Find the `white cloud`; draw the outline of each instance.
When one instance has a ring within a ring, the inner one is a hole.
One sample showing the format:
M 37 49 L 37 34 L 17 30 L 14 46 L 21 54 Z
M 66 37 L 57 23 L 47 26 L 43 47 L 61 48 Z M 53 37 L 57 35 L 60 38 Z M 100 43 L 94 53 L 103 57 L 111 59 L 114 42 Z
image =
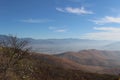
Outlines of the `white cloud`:
M 56 8 L 57 11 L 70 13 L 79 15 L 84 14 L 93 14 L 93 12 L 85 9 L 84 7 L 79 8 L 67 7 L 65 8 Z
M 120 17 L 116 17 L 106 16 L 103 18 L 98 19 L 94 20 L 91 20 L 97 24 L 101 24 L 112 23 L 120 23 Z
M 52 28 L 50 25 L 49 30 L 51 30 L 55 32 L 62 32 L 60 33 L 64 32 L 67 32 L 67 30 L 63 28 L 53 27 Z
M 54 32 L 66 32 L 66 30 L 64 29 L 59 29 Z
M 120 32 L 120 28 L 110 27 L 95 27 L 92 29 L 97 30 L 103 31 L 116 32 Z
M 113 27 L 94 27 L 93 29 L 98 32 L 95 32 L 87 33 L 81 36 L 82 38 L 89 39 L 103 40 L 120 40 L 120 28 L 115 27 L 117 28 Z
M 56 8 L 57 11 L 63 12 L 65 11 L 61 8 Z
M 32 23 L 41 23 L 50 22 L 54 20 L 44 19 L 23 19 L 25 20 L 21 20 L 21 22 Z

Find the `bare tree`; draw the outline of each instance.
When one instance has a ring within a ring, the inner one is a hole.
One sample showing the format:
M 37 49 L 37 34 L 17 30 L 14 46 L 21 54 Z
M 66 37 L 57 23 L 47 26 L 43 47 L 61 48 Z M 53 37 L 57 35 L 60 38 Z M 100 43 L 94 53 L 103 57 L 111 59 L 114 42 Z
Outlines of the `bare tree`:
M 5 58 L 3 61 L 3 58 L 1 58 L 0 63 L 0 68 L 3 73 L 3 80 L 7 80 L 7 71 L 16 64 L 17 64 L 17 62 L 25 57 L 26 54 L 27 56 L 30 50 L 30 47 L 28 47 L 28 41 L 24 40 L 25 39 L 20 39 L 15 36 L 8 36 L 0 40 L 0 54 Z

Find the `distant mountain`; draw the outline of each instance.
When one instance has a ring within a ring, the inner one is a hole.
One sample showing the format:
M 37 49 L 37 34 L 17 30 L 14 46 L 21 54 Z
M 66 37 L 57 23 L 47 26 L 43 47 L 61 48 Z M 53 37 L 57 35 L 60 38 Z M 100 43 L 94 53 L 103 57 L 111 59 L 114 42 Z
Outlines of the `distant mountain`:
M 4 39 L 4 38 L 9 36 L 4 35 L 0 35 L 0 40 Z
M 78 64 L 86 66 L 91 66 L 91 68 L 93 71 L 106 73 L 109 71 L 107 71 L 108 69 L 112 71 L 119 67 L 120 67 L 120 51 L 109 51 L 99 50 L 92 49 L 88 50 L 82 50 L 78 52 L 67 52 L 60 54 L 54 55 L 61 58 L 70 60 Z M 120 72 L 120 71 L 118 71 L 116 72 Z M 120 70 L 120 68 L 118 69 Z
M 56 54 L 65 52 L 70 51 L 76 51 L 74 52 L 86 49 L 93 49 L 104 50 L 120 50 L 120 49 L 119 49 L 120 45 L 119 46 L 120 42 L 116 42 L 103 40 L 97 40 L 81 39 L 74 39 L 70 38 L 64 39 L 40 39 L 24 38 L 18 38 L 21 39 L 26 40 L 30 42 L 30 45 L 28 46 L 32 46 L 32 50 L 35 52 L 42 52 L 48 54 Z M 5 37 L 9 37 L 5 35 L 0 35 L 0 39 L 3 39 Z
M 50 55 L 42 53 L 34 53 L 31 55 L 32 59 L 41 61 L 43 64 L 43 62 L 49 64 L 47 65 L 52 65 L 56 67 L 58 67 L 69 70 L 79 70 L 85 72 L 99 73 L 104 74 L 102 73 L 111 74 L 119 74 L 120 72 L 120 55 L 116 55 L 116 54 L 120 54 L 120 50 L 119 52 L 117 51 L 111 51 L 97 50 L 94 49 L 90 50 L 82 50 L 78 52 L 67 52 L 59 54 Z
M 119 42 L 114 42 L 110 44 L 104 46 L 104 49 L 113 50 L 120 50 L 120 42 L 118 41 Z
M 42 53 L 33 53 L 32 58 L 37 59 L 48 64 L 53 65 L 57 67 L 60 67 L 66 69 L 78 70 L 86 72 L 98 73 L 115 74 L 119 74 L 120 72 L 120 51 L 110 51 L 102 50 L 91 49 L 87 50 L 82 50 L 78 52 L 67 52 L 59 54 L 50 55 Z
M 68 58 L 63 58 L 53 55 L 47 55 L 43 53 L 42 54 L 38 53 L 39 54 L 33 54 L 33 56 L 35 59 L 39 59 L 41 61 L 47 62 L 49 64 L 64 68 L 65 69 L 79 70 L 87 72 L 96 72 L 98 70 L 103 70 L 103 68 L 99 66 L 88 65 L 84 65 L 76 62 L 72 60 L 66 59 Z M 96 71 L 93 71 L 94 70 Z
M 106 41 L 94 40 L 80 39 L 37 39 L 39 40 L 33 39 L 29 39 L 30 43 L 31 41 L 31 46 L 32 46 L 34 51 L 37 52 L 41 52 L 55 54 L 61 53 L 69 51 L 79 51 L 85 49 L 105 49 L 102 47 L 112 43 L 112 41 Z

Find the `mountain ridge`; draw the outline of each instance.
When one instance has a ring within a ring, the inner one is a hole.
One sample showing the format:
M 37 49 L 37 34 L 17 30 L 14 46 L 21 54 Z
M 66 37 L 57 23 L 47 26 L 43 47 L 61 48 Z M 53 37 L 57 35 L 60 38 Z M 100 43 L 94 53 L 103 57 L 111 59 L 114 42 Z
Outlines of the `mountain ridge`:
M 119 59 L 120 61 L 120 51 L 110 51 L 102 50 L 90 49 L 88 50 L 82 50 L 78 52 L 67 52 L 60 54 L 56 54 L 55 56 L 62 58 L 64 58 L 72 61 L 79 64 L 87 66 L 91 66 L 92 67 L 92 71 L 93 70 L 96 72 L 102 72 L 102 71 L 106 73 L 110 71 L 106 71 L 109 70 L 111 70 L 112 71 L 116 69 L 117 68 L 120 67 L 120 64 Z M 116 72 L 117 75 L 120 70 L 120 68 L 119 69 L 119 71 L 117 71 Z M 95 68 L 95 67 L 99 67 L 100 68 Z
M 70 51 L 78 51 L 86 49 L 97 49 L 102 50 L 106 49 L 107 51 L 107 47 L 105 47 L 105 46 L 110 44 L 114 42 L 112 41 L 101 40 L 97 40 L 81 39 L 75 39 L 71 38 L 61 39 L 41 39 L 25 38 L 20 38 L 18 39 L 23 39 L 28 41 L 30 43 L 29 46 L 32 46 L 33 49 L 32 50 L 36 52 L 42 52 L 47 54 L 51 53 L 52 54 L 56 54 L 65 52 Z M 2 39 L 4 37 L 9 37 L 6 35 L 0 35 L 0 39 Z

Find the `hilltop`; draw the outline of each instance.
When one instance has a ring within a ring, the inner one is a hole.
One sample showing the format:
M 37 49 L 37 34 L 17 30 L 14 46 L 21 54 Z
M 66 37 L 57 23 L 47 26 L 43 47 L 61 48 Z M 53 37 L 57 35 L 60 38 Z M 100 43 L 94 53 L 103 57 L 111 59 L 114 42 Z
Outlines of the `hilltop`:
M 120 61 L 119 63 L 120 57 L 120 51 L 110 51 L 102 50 L 91 49 L 87 50 L 82 50 L 78 52 L 67 52 L 60 54 L 54 55 L 63 59 L 67 59 L 74 62 L 75 63 L 79 64 L 85 67 L 87 67 L 87 69 L 84 69 L 89 71 L 91 72 L 95 72 L 102 73 L 100 72 L 109 74 L 113 73 L 111 74 L 119 74 L 120 72 L 120 67 L 119 69 L 120 65 Z M 113 72 L 110 72 L 111 71 Z
M 71 64 L 73 63 L 64 59 L 58 58 L 54 56 L 50 55 L 46 55 L 38 53 L 29 53 L 31 54 L 27 56 L 23 59 L 18 62 L 18 64 L 13 67 L 12 66 L 8 72 L 7 77 L 8 75 L 8 80 L 17 80 L 15 79 L 20 80 L 117 80 L 118 78 L 117 76 L 102 74 L 86 72 L 79 70 L 75 70 L 75 68 L 74 64 L 70 66 L 70 64 Z M 0 58 L 5 59 L 1 54 Z M 0 73 L 1 78 L 2 77 L 2 73 Z M 2 78 L 0 79 L 2 80 Z

